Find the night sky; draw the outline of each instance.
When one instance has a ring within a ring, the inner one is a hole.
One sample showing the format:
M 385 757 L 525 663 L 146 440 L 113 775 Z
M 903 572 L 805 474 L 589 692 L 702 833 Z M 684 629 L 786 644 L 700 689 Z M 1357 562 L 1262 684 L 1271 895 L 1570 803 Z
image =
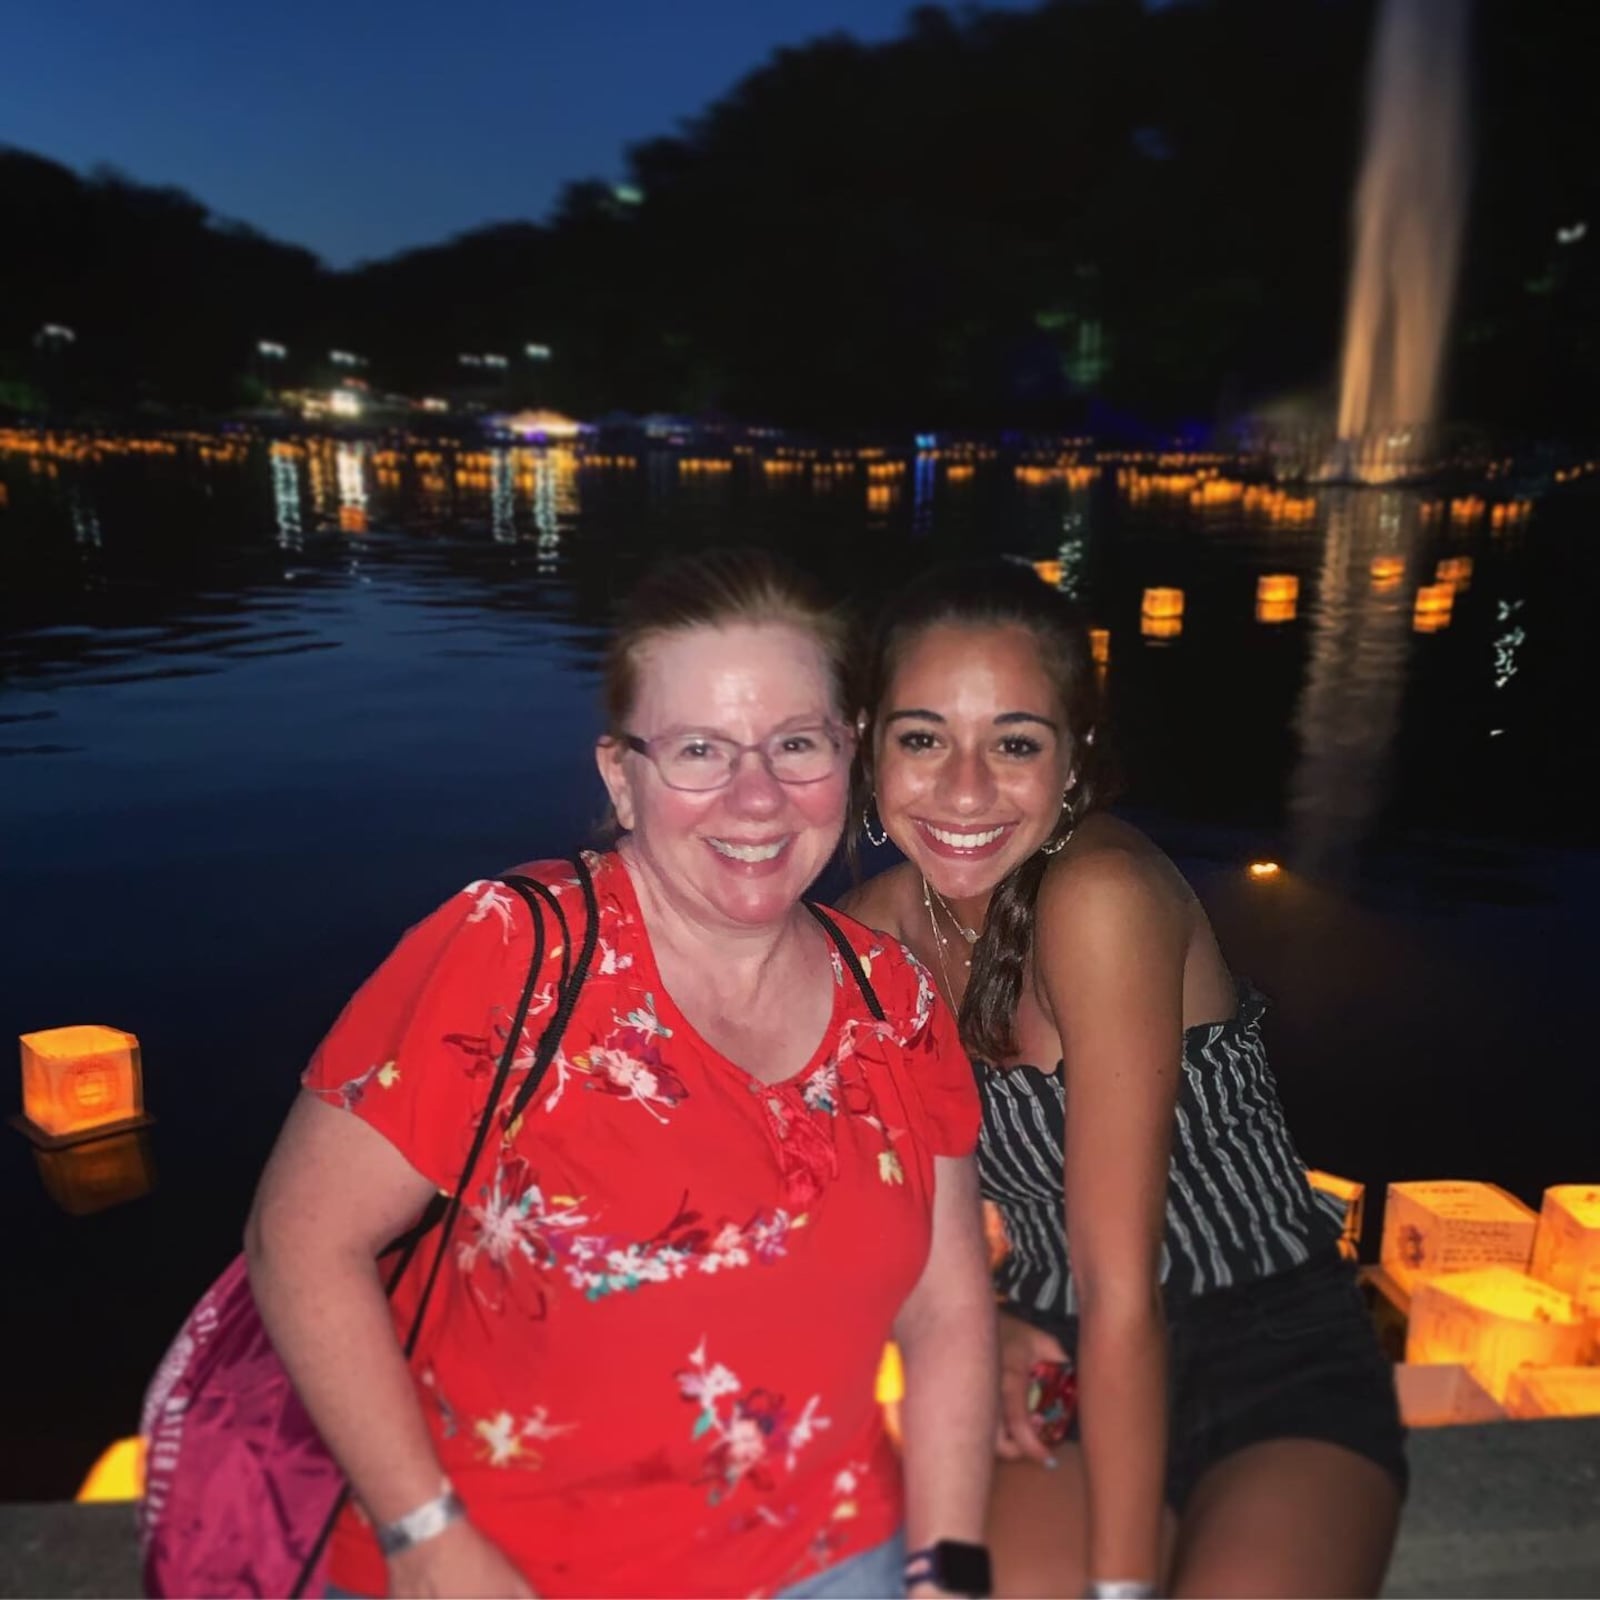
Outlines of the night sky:
M 778 48 L 842 28 L 868 41 L 898 33 L 912 0 L 464 0 L 454 5 L 412 0 L 274 0 L 265 5 L 210 0 L 0 0 L 0 144 L 14 144 L 82 170 L 107 162 L 140 181 L 184 187 L 218 213 L 315 250 L 335 266 L 438 240 L 486 221 L 543 217 L 566 180 L 621 178 L 626 144 L 673 130 Z M 1000 0 L 1013 9 L 1029 9 L 1028 0 Z

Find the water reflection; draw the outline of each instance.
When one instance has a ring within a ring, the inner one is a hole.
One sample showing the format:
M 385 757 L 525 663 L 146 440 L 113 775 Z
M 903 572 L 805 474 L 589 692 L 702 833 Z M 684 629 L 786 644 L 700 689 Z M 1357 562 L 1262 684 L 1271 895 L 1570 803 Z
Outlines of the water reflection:
M 1348 870 L 1354 849 L 1365 839 L 1386 798 L 1391 753 L 1398 727 L 1410 641 L 1408 609 L 1398 576 L 1408 564 L 1417 536 L 1415 503 L 1397 494 L 1341 490 L 1326 494 L 1327 518 L 1304 685 L 1294 718 L 1300 753 L 1289 782 L 1289 815 L 1293 865 L 1304 875 L 1338 875 Z
M 142 1197 L 153 1189 L 156 1179 L 150 1136 L 147 1130 L 136 1130 L 56 1150 L 35 1149 L 35 1163 L 46 1192 L 63 1211 L 74 1216 L 90 1215 Z
M 1560 643 L 1543 616 L 1553 597 L 1517 486 L 1429 499 L 1398 490 L 1295 495 L 1233 476 L 1220 456 L 1130 455 L 1114 473 L 1067 456 L 1010 461 L 991 452 L 930 448 L 907 454 L 776 445 L 702 453 L 591 454 L 568 446 L 473 449 L 447 442 L 305 438 L 137 451 L 102 440 L 91 457 L 0 454 L 11 492 L 0 594 L 14 624 L 0 640 L 0 672 L 45 686 L 132 684 L 227 671 L 250 658 L 335 651 L 348 641 L 350 582 L 380 589 L 364 628 L 416 607 L 449 619 L 445 630 L 526 639 L 518 624 L 536 617 L 591 656 L 618 588 L 665 548 L 756 537 L 828 572 L 868 604 L 926 560 L 1004 550 L 1023 559 L 1130 641 L 1121 673 L 1112 673 L 1131 799 L 1139 802 L 1141 774 L 1160 774 L 1173 727 L 1216 727 L 1203 758 L 1227 761 L 1239 812 L 1273 821 L 1286 814 L 1304 868 L 1332 870 L 1393 804 L 1391 747 L 1425 738 L 1430 752 L 1402 781 L 1430 786 L 1429 804 L 1472 825 L 1504 823 L 1504 807 L 1437 776 L 1467 758 L 1463 740 L 1506 728 L 1509 685 L 1516 678 L 1519 716 L 1539 760 L 1562 760 L 1554 711 L 1535 713 L 1527 635 Z M 350 715 L 417 729 L 417 714 L 328 669 L 316 689 Z M 204 777 L 203 733 L 191 748 L 169 747 L 175 790 Z M 1188 759 L 1158 802 L 1180 810 L 1205 788 Z M 93 748 L 100 733 L 26 744 L 28 755 Z M 237 688 L 219 688 L 203 714 L 229 721 Z M 1425 723 L 1430 705 L 1459 731 L 1452 745 Z M 1548 802 L 1530 792 L 1515 802 L 1537 824 Z M 1399 717 L 1411 694 L 1420 725 L 1408 736 Z M 1559 598 L 1575 611 L 1583 584 L 1559 584 Z M 432 686 L 441 700 L 465 689 L 446 675 Z M 1279 734 L 1288 721 L 1299 743 L 1292 764 Z M 131 536 L 107 542 L 102 517 Z M 1220 712 L 1248 703 L 1248 724 Z M 137 458 L 139 479 L 115 463 Z
M 271 455 L 272 487 L 277 544 L 283 549 L 297 551 L 302 548 L 303 532 L 301 508 L 302 484 L 299 455 L 275 448 Z

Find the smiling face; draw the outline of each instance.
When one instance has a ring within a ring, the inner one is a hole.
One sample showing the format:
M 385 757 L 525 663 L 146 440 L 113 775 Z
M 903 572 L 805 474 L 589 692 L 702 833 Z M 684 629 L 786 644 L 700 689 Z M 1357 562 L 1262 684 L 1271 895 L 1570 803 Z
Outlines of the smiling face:
M 1036 637 L 1026 627 L 941 624 L 927 628 L 904 645 L 877 712 L 874 742 L 874 775 L 879 816 L 897 845 L 936 890 L 950 900 L 982 900 L 1011 871 L 1050 838 L 1060 820 L 1063 794 L 1072 779 L 1071 752 L 1059 695 L 1041 661 Z
M 597 746 L 597 761 L 622 827 L 628 830 L 631 858 L 675 909 L 701 923 L 749 928 L 778 922 L 788 915 L 831 856 L 842 831 L 847 797 L 848 749 L 841 753 L 830 775 L 803 785 L 775 780 L 758 752 L 743 753 L 727 786 L 702 793 L 669 787 L 652 759 L 608 737 Z M 689 628 L 656 636 L 638 647 L 637 692 L 624 731 L 651 742 L 697 734 L 751 746 L 780 734 L 840 722 L 828 661 L 819 640 L 797 626 L 774 624 Z

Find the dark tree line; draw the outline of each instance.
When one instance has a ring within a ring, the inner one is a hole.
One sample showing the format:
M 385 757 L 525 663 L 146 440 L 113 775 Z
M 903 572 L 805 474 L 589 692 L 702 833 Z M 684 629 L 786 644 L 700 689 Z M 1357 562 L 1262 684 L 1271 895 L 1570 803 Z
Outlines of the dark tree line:
M 1195 0 L 1151 10 L 1137 0 L 1052 0 L 1027 14 L 918 8 L 897 40 L 869 47 L 840 36 L 780 52 L 679 132 L 632 150 L 629 192 L 578 181 L 544 222 L 499 224 L 342 273 L 246 227 L 217 220 L 189 196 L 101 172 L 84 179 L 37 155 L 0 150 L 0 407 L 215 408 L 246 403 L 266 382 L 326 379 L 329 348 L 362 352 L 375 384 L 416 395 L 460 383 L 459 352 L 506 352 L 501 398 L 546 400 L 584 415 L 662 409 L 832 427 L 1211 421 L 1286 392 L 1323 393 L 1331 381 L 1342 317 L 1350 193 L 1357 163 L 1371 0 Z M 1558 0 L 1480 0 L 1475 25 L 1477 140 L 1473 207 L 1452 367 L 1453 414 L 1490 423 L 1584 428 L 1599 420 L 1597 105 L 1584 79 L 1594 58 L 1592 9 Z M 254 354 L 261 337 L 289 345 L 289 362 L 268 368 Z M 47 321 L 73 327 L 73 345 L 37 338 Z M 1594 236 L 1561 245 L 1556 230 L 1588 221 Z M 519 358 L 530 339 L 553 348 L 548 365 Z

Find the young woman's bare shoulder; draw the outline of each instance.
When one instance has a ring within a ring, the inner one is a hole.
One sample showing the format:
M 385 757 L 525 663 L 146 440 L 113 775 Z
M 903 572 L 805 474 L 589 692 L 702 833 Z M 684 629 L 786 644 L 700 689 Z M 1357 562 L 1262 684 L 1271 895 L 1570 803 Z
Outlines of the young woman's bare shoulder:
M 907 898 L 914 873 L 908 863 L 900 863 L 855 886 L 837 900 L 838 908 L 867 926 L 900 940 L 904 939 Z
M 1041 884 L 1038 904 L 1040 917 L 1068 916 L 1079 917 L 1089 913 L 1165 918 L 1186 916 L 1193 892 L 1167 856 L 1139 830 L 1109 814 L 1097 814 L 1084 822 L 1066 850 L 1050 863 Z

